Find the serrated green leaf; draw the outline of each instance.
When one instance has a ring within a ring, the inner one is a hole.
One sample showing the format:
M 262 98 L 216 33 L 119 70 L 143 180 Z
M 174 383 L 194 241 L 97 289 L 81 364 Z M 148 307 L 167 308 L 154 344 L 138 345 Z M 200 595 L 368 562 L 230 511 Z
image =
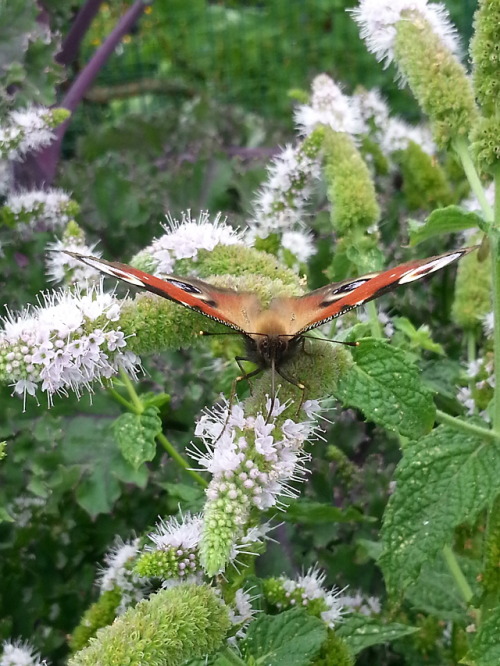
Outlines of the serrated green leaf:
M 496 607 L 492 612 L 481 624 L 480 628 L 473 641 L 471 649 L 464 660 L 459 663 L 470 664 L 476 666 L 497 666 L 500 662 L 500 608 Z
M 246 638 L 240 646 L 243 654 L 247 660 L 251 657 L 256 665 L 291 666 L 305 666 L 310 664 L 312 659 L 319 651 L 327 636 L 327 630 L 325 624 L 320 620 L 299 609 L 293 609 L 274 616 L 260 614 L 255 621 L 250 624 Z
M 448 233 L 453 233 L 471 228 L 480 228 L 484 222 L 480 215 L 474 212 L 466 211 L 458 206 L 453 205 L 433 211 L 423 224 L 413 220 L 409 220 L 409 231 L 410 245 L 413 246 L 431 237 Z
M 343 638 L 353 653 L 357 654 L 368 647 L 384 643 L 388 643 L 408 635 L 418 632 L 420 628 L 405 625 L 398 623 L 384 623 L 380 620 L 359 614 L 352 614 L 345 619 L 336 630 L 337 635 Z
M 136 470 L 146 461 L 150 461 L 154 458 L 156 451 L 156 443 L 155 439 L 162 429 L 162 422 L 158 415 L 158 408 L 151 406 L 144 410 L 141 414 L 133 414 L 129 413 L 123 414 L 113 423 L 113 433 L 118 443 L 123 456 Z
M 390 430 L 396 431 L 404 436 L 415 438 L 427 433 L 435 421 L 435 408 L 430 390 L 421 383 L 418 369 L 410 362 L 405 352 L 381 340 L 366 339 L 360 341 L 359 346 L 353 349 L 353 358 L 355 362 L 339 382 L 335 395 L 345 404 L 360 409 L 366 417 Z
M 402 590 L 415 581 L 423 564 L 434 559 L 443 546 L 450 543 L 454 527 L 464 522 L 474 521 L 477 516 L 494 498 L 498 492 L 498 480 L 500 476 L 500 462 L 499 447 L 490 440 L 485 441 L 479 435 L 441 425 L 425 437 L 408 445 L 396 471 L 396 489 L 390 499 L 386 510 L 382 534 L 384 553 L 380 561 L 388 588 L 393 591 Z
M 283 518 L 288 521 L 309 524 L 316 524 L 326 522 L 330 523 L 335 522 L 368 522 L 371 520 L 369 516 L 365 516 L 358 510 L 353 507 L 343 510 L 328 504 L 306 500 L 299 500 L 290 503 Z

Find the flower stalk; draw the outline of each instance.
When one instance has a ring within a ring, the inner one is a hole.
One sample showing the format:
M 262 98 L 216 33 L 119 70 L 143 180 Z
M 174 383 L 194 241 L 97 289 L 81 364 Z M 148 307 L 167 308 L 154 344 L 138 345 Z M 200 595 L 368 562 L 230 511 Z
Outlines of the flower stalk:
M 500 245 L 499 247 L 500 238 L 500 170 L 495 176 L 495 193 L 494 216 L 493 227 L 489 235 L 491 251 L 493 302 L 494 324 L 494 368 L 495 386 L 494 401 L 493 428 L 500 435 Z
M 129 411 L 138 415 L 144 412 L 146 405 L 137 393 L 133 383 L 124 371 L 120 370 L 121 381 L 126 388 L 131 400 L 127 401 L 119 392 L 111 388 L 109 389 L 112 396 Z M 207 487 L 208 483 L 197 472 L 193 470 L 185 459 L 176 449 L 164 434 L 161 431 L 156 437 L 157 440 L 167 452 L 170 456 L 196 483 L 202 487 Z

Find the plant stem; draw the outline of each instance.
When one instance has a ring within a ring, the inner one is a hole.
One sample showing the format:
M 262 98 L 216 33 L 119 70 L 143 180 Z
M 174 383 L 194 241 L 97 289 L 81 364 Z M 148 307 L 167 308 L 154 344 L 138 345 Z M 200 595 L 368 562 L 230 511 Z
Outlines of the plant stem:
M 476 338 L 475 333 L 472 329 L 467 332 L 467 359 L 469 363 L 470 363 L 476 360 Z
M 462 431 L 493 441 L 500 441 L 500 433 L 498 433 L 493 430 L 489 430 L 483 427 L 459 419 L 440 410 L 436 410 L 436 420 L 441 423 Z
M 453 146 L 461 161 L 464 171 L 472 190 L 480 205 L 486 221 L 492 221 L 494 217 L 493 210 L 486 198 L 482 184 L 477 171 L 472 161 L 466 140 L 463 138 L 459 138 L 454 141 Z
M 142 401 L 135 390 L 134 385 L 124 370 L 120 368 L 120 376 L 122 381 L 125 386 L 130 397 L 135 413 L 140 414 L 144 411 L 144 405 Z
M 230 647 L 225 647 L 220 651 L 217 659 L 217 663 L 220 663 L 220 666 L 245 666 L 248 662 L 242 660 Z
M 114 399 L 123 406 L 130 412 L 134 413 L 135 411 L 133 404 L 124 398 L 117 390 L 110 386 L 109 385 L 107 389 Z
M 120 376 L 128 392 L 132 402 L 129 402 L 113 389 L 110 389 L 114 397 L 130 411 L 139 415 L 143 413 L 144 409 L 144 404 L 136 392 L 133 384 L 123 370 L 120 370 Z M 204 487 L 208 486 L 208 482 L 196 472 L 190 468 L 188 463 L 180 453 L 174 447 L 163 433 L 159 433 L 156 438 L 168 453 L 177 463 L 183 469 L 200 485 Z
M 470 329 L 467 332 L 467 361 L 469 365 L 476 360 L 476 338 L 474 330 Z M 470 377 L 469 382 L 469 388 L 472 392 L 475 385 L 475 381 L 473 377 Z
M 448 567 L 465 602 L 469 604 L 473 596 L 473 592 L 459 565 L 455 555 L 450 546 L 447 545 L 443 547 L 442 553 Z
M 86 0 L 81 6 L 66 37 L 64 38 L 60 52 L 56 56 L 56 61 L 63 66 L 67 66 L 76 60 L 83 40 L 94 18 L 98 12 L 104 0 Z
M 499 254 L 500 210 L 500 172 L 495 173 L 495 199 L 493 228 L 489 236 L 491 251 L 492 277 L 492 292 L 494 323 L 494 372 L 495 384 L 494 401 L 493 424 L 494 430 L 500 433 L 500 258 Z
M 208 487 L 208 482 L 195 471 L 190 468 L 187 462 L 171 443 L 163 433 L 157 434 L 157 439 L 162 445 L 169 455 L 202 487 Z
M 369 317 L 371 333 L 372 337 L 377 338 L 383 338 L 383 334 L 382 330 L 378 316 L 376 304 L 371 300 L 366 306 Z
M 98 47 L 88 63 L 86 63 L 70 86 L 59 106 L 74 112 L 109 58 L 115 51 L 121 40 L 131 30 L 143 13 L 147 5 L 145 0 L 136 0 L 119 19 L 112 31 L 107 35 L 102 44 Z M 40 187 L 42 183 L 49 185 L 53 182 L 59 161 L 62 141 L 71 119 L 71 117 L 57 127 L 54 133 L 55 139 L 51 144 L 33 155 L 33 173 L 26 176 L 27 180 L 21 184 L 27 187 Z

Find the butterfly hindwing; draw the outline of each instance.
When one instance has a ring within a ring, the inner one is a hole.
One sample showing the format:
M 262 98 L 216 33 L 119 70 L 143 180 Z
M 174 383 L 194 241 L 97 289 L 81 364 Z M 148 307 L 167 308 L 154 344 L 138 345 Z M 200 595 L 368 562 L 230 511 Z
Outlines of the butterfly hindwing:
M 128 265 L 117 262 L 109 262 L 99 258 L 66 251 L 67 254 L 88 265 L 110 276 L 137 287 L 141 288 L 196 311 L 233 329 L 242 332 L 249 330 L 252 314 L 260 308 L 258 300 L 254 294 L 215 287 L 201 280 L 170 275 L 159 278 Z
M 428 275 L 449 265 L 476 248 L 472 247 L 457 250 L 422 260 L 411 261 L 381 272 L 368 274 L 360 277 L 328 285 L 297 299 L 294 311 L 297 335 L 317 327 L 394 289 L 398 286 L 422 279 Z

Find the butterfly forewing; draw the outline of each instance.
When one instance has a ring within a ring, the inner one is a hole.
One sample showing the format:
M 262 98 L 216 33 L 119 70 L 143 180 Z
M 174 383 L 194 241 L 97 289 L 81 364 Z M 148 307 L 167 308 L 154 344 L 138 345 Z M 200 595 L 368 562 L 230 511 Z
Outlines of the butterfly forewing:
M 268 309 L 264 309 L 256 295 L 251 293 L 219 288 L 201 280 L 168 275 L 161 279 L 127 265 L 69 252 L 67 254 L 109 275 L 183 305 L 240 332 L 248 337 L 290 338 L 296 337 L 378 297 L 399 286 L 419 280 L 449 265 L 477 247 L 470 247 L 421 260 L 411 261 L 381 272 L 373 273 L 325 286 L 301 297 L 291 298 L 279 298 L 272 300 Z
M 411 261 L 387 270 L 358 277 L 354 279 L 333 283 L 294 300 L 294 319 L 297 335 L 317 327 L 394 289 L 398 286 L 419 280 L 449 265 L 477 247 L 473 247 L 457 250 L 423 260 Z
M 170 275 L 159 278 L 128 265 L 117 262 L 109 262 L 102 259 L 66 251 L 67 254 L 104 273 L 127 283 L 141 288 L 196 311 L 227 326 L 243 333 L 251 329 L 252 319 L 261 308 L 258 299 L 254 294 L 215 287 L 201 280 Z

